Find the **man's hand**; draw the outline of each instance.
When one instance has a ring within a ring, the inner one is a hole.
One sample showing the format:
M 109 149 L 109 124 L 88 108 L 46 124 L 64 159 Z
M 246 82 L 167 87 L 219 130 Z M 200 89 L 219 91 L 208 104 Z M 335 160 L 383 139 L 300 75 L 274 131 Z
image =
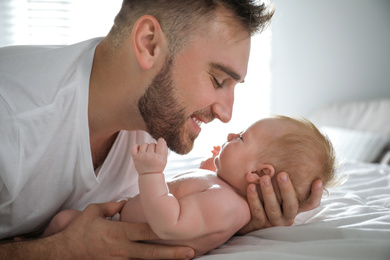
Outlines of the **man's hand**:
M 247 199 L 250 207 L 252 220 L 237 233 L 241 234 L 245 234 L 252 231 L 273 226 L 288 226 L 293 224 L 295 218 L 298 213 L 311 210 L 318 207 L 320 205 L 323 189 L 321 179 L 314 180 L 311 187 L 311 193 L 307 202 L 299 206 L 295 191 L 287 173 L 281 172 L 276 177 L 282 200 L 282 205 L 280 205 L 272 185 L 271 179 L 268 175 L 262 176 L 260 182 L 260 186 L 264 202 L 264 207 L 261 202 L 257 193 L 255 184 L 249 184 L 247 191 Z
M 153 143 L 149 144 L 145 143 L 141 145 L 136 144 L 131 147 L 131 154 L 133 158 L 135 166 L 139 174 L 158 173 L 162 173 L 164 170 L 167 163 L 168 152 L 168 148 L 166 142 L 163 138 L 159 138 L 157 144 Z
M 112 202 L 100 204 L 91 204 L 63 231 L 54 235 L 37 240 L 11 243 L 0 246 L 0 259 L 24 259 L 27 257 L 30 259 L 125 259 L 133 258 L 144 259 L 188 259 L 193 257 L 194 253 L 193 249 L 186 247 L 165 246 L 161 245 L 144 243 L 139 241 L 154 240 L 159 238 L 153 232 L 147 224 L 138 224 L 110 221 L 104 218 L 112 216 L 121 210 L 125 202 Z

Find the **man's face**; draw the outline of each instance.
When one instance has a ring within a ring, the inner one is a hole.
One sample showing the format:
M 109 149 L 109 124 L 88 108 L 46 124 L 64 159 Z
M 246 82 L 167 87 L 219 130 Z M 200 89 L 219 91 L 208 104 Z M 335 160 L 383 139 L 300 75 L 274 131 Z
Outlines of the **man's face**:
M 185 109 L 177 100 L 174 93 L 175 86 L 173 82 L 172 73 L 173 66 L 172 65 L 173 58 L 168 58 L 160 72 L 153 79 L 145 94 L 141 98 L 138 104 L 139 108 L 147 127 L 147 131 L 156 139 L 163 136 L 171 150 L 181 154 L 187 153 L 191 150 L 197 134 L 191 132 L 187 132 L 184 126 L 187 119 L 185 113 Z
M 139 102 L 139 108 L 147 126 L 147 130 L 154 138 L 163 137 L 171 149 L 176 152 L 182 154 L 188 153 L 192 148 L 195 140 L 201 130 L 201 123 L 210 123 L 215 117 L 224 122 L 229 122 L 231 118 L 234 99 L 234 89 L 236 84 L 243 81 L 246 74 L 250 47 L 250 39 L 247 34 L 240 26 L 224 21 L 231 18 L 220 17 L 208 24 L 207 31 L 195 36 L 191 42 L 173 58 L 168 58 L 165 65 L 153 80 L 149 88 Z

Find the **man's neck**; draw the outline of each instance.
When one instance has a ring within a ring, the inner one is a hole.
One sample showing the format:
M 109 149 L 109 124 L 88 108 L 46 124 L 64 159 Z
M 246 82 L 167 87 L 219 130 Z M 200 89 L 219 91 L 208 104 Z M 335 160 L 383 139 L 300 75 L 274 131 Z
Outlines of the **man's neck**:
M 95 168 L 99 167 L 104 161 L 108 154 L 120 130 L 145 130 L 145 124 L 139 112 L 137 105 L 138 100 L 142 93 L 142 85 L 137 84 L 136 77 L 132 71 L 133 65 L 131 61 L 131 56 L 127 53 L 113 57 L 109 53 L 106 40 L 103 40 L 97 47 L 95 52 L 90 80 L 89 92 L 88 117 L 90 140 L 91 150 L 93 162 Z
M 91 151 L 92 158 L 94 170 L 95 170 L 102 165 L 110 151 L 119 133 L 119 131 L 108 138 L 100 140 L 94 140 L 90 139 Z

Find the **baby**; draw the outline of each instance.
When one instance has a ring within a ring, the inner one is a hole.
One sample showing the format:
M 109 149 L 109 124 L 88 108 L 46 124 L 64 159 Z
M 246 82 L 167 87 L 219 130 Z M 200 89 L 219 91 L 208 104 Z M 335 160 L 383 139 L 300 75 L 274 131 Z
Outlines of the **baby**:
M 225 242 L 251 220 L 250 210 L 246 198 L 246 190 L 249 183 L 258 184 L 262 175 L 269 175 L 278 200 L 282 200 L 275 177 L 279 172 L 287 172 L 294 186 L 298 200 L 301 204 L 308 198 L 313 180 L 320 178 L 325 186 L 333 179 L 335 170 L 333 149 L 329 140 L 321 134 L 313 124 L 303 119 L 295 119 L 283 116 L 275 116 L 257 121 L 245 131 L 239 134 L 229 134 L 227 142 L 219 149 L 214 150 L 214 161 L 215 171 L 202 169 L 177 175 L 165 181 L 163 171 L 167 162 L 168 149 L 165 141 L 161 138 L 154 144 L 135 145 L 130 149 L 139 175 L 139 195 L 129 200 L 121 211 L 120 220 L 130 222 L 147 222 L 160 239 L 156 243 L 191 246 L 195 251 L 196 255 L 201 255 L 217 247 Z M 79 212 L 70 210 L 59 213 L 52 221 L 43 235 L 48 235 L 61 231 Z M 205 161 L 202 168 L 210 168 Z M 66 220 L 62 220 L 60 214 L 65 215 Z

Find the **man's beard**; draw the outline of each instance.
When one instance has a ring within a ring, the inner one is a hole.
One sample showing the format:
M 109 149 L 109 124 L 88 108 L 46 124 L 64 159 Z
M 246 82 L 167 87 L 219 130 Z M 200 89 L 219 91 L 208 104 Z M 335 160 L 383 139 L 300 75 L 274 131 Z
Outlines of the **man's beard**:
M 157 140 L 158 138 L 163 137 L 166 141 L 169 148 L 175 152 L 181 154 L 186 154 L 192 150 L 194 142 L 198 135 L 185 130 L 185 124 L 188 119 L 185 114 L 185 110 L 174 96 L 174 88 L 172 72 L 173 64 L 173 57 L 168 57 L 163 67 L 155 77 L 143 96 L 139 99 L 138 106 L 139 110 L 146 124 L 147 130 L 150 135 Z

